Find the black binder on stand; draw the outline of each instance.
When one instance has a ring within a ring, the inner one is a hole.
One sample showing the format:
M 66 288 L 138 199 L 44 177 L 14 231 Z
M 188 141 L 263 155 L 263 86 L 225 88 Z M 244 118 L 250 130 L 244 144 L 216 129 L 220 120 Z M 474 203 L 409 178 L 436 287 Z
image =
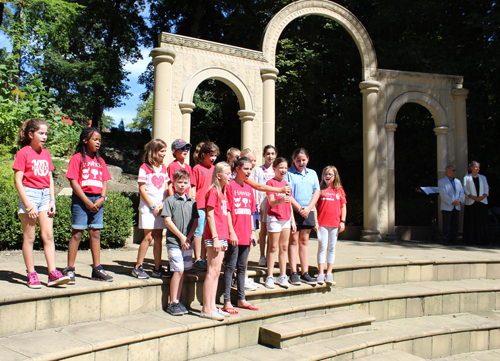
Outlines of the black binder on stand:
M 425 187 L 420 187 L 420 188 L 426 195 L 431 196 L 431 201 L 434 205 L 433 210 L 433 215 L 432 222 L 434 226 L 433 234 L 429 237 L 428 242 L 434 239 L 435 235 L 439 233 L 438 230 L 437 215 L 438 209 L 438 202 L 439 188 L 434 186 L 423 186 Z

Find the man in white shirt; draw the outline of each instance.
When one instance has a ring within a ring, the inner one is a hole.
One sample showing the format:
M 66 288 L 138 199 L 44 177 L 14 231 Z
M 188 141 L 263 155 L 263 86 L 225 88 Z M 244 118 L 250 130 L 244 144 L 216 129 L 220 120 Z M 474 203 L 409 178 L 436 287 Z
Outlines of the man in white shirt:
M 460 205 L 463 200 L 463 188 L 461 183 L 456 177 L 456 167 L 449 165 L 445 167 L 446 176 L 438 181 L 439 191 L 441 202 L 441 209 L 443 221 L 443 238 L 446 244 L 455 244 L 458 231 Z

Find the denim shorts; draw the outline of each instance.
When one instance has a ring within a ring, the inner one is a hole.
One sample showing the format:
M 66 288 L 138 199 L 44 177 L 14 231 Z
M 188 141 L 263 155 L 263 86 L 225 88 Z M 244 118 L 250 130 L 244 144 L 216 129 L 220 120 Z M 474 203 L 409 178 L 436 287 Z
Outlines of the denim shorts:
M 24 186 L 25 191 L 30 201 L 34 206 L 37 212 L 46 212 L 49 210 L 50 200 L 50 189 L 48 188 L 39 189 L 35 188 L 32 188 Z M 20 214 L 27 213 L 25 204 L 20 197 L 19 202 L 19 206 L 18 213 Z
M 88 227 L 91 229 L 103 229 L 103 207 L 100 208 L 98 212 L 94 213 L 87 209 L 83 201 L 77 196 L 73 193 L 72 200 L 72 228 L 78 230 L 83 230 Z M 99 194 L 95 194 L 85 193 L 88 198 L 93 202 L 94 202 L 102 196 Z
M 197 227 L 194 233 L 194 237 L 202 238 L 204 233 L 206 220 L 206 214 L 205 209 L 198 209 L 198 213 L 199 215 Z

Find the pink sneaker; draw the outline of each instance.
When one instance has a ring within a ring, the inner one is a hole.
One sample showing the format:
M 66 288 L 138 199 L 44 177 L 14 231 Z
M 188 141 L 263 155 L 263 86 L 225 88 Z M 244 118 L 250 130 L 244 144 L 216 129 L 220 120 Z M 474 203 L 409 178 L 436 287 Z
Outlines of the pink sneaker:
M 64 276 L 61 272 L 56 269 L 55 270 L 49 273 L 47 286 L 55 286 L 64 284 L 68 284 L 70 281 L 70 277 L 68 276 Z
M 32 272 L 27 274 L 28 280 L 27 285 L 28 287 L 38 289 L 42 287 L 40 282 L 38 278 L 37 272 Z

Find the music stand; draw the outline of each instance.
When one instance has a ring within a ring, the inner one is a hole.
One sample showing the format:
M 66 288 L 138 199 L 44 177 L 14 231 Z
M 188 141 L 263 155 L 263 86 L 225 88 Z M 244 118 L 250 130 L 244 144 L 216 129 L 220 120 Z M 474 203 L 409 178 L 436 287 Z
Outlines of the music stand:
M 433 216 L 432 223 L 434 223 L 434 230 L 432 234 L 428 239 L 428 241 L 432 240 L 438 231 L 437 214 L 437 206 L 438 208 L 437 196 L 439 193 L 439 188 L 434 186 L 424 186 L 419 188 L 427 195 L 435 196 L 436 197 L 431 197 L 431 203 L 435 204 L 433 212 L 434 212 Z

